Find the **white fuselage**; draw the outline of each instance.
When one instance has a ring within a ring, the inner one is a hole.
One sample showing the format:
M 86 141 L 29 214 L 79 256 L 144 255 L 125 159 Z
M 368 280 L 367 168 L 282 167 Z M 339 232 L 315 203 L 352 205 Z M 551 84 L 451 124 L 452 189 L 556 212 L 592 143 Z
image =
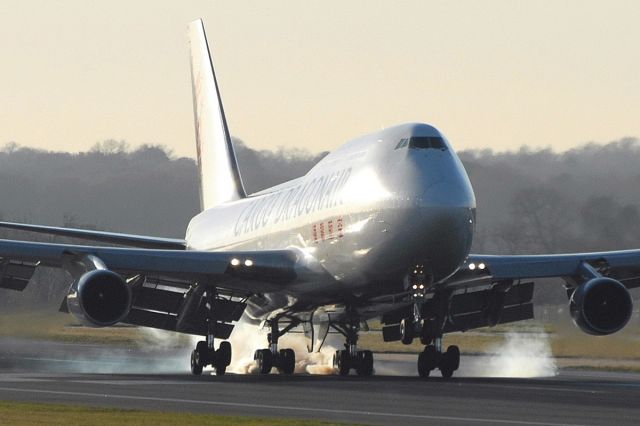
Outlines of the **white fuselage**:
M 295 248 L 322 266 L 334 283 L 320 283 L 308 297 L 343 298 L 346 294 L 353 296 L 392 293 L 399 290 L 409 268 L 418 263 L 427 265 L 436 281 L 443 279 L 455 272 L 469 253 L 474 226 L 475 198 L 466 173 L 459 159 L 441 134 L 433 127 L 423 124 L 408 124 L 394 127 L 351 141 L 324 158 L 304 176 L 239 200 L 226 203 L 204 211 L 192 219 L 187 229 L 186 238 L 188 250 L 258 250 Z M 442 137 L 444 148 L 412 148 L 405 142 L 414 137 Z

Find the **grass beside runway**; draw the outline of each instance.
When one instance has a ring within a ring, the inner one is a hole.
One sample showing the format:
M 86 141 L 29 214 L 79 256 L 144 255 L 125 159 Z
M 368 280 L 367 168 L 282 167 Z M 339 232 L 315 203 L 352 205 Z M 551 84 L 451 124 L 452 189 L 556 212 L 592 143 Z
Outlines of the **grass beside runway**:
M 545 332 L 548 336 L 548 340 L 553 356 L 563 361 L 557 363 L 562 366 L 596 368 L 608 370 L 633 371 L 640 368 L 640 328 L 634 325 L 635 319 L 622 331 L 609 336 L 590 336 L 580 331 L 566 318 L 564 323 L 545 324 L 533 321 L 502 325 L 492 328 L 482 328 L 466 333 L 452 333 L 445 336 L 445 345 L 458 345 L 463 354 L 492 354 L 498 352 L 512 333 Z M 59 342 L 83 344 L 109 344 L 134 348 L 157 344 L 158 338 L 142 328 L 128 326 L 99 328 L 82 327 L 72 316 L 50 311 L 40 311 L 31 312 L 5 312 L 0 315 L 0 336 L 41 339 Z M 372 331 L 360 333 L 359 347 L 379 353 L 419 353 L 423 348 L 417 338 L 412 345 L 404 345 L 400 342 L 383 342 L 379 324 L 371 323 Z M 191 337 L 172 332 L 170 342 L 162 341 L 163 346 L 169 344 L 182 348 L 192 346 Z
M 263 425 L 290 425 L 313 426 L 337 424 L 327 422 L 293 419 L 211 415 L 118 409 L 57 404 L 0 402 L 0 425 L 62 425 L 66 426 L 85 425 L 117 425 L 121 424 L 158 426 L 178 424 L 182 426 L 197 425 L 240 425 L 244 426 Z
M 54 311 L 43 311 L 39 310 L 34 312 L 4 312 L 0 314 L 0 336 L 11 337 L 48 340 L 63 343 L 90 344 L 109 344 L 123 346 L 138 346 L 142 343 L 146 343 L 153 339 L 152 334 L 145 332 L 144 328 L 126 325 L 111 327 L 96 328 L 83 326 L 73 316 Z M 177 347 L 186 347 L 191 346 L 191 337 L 180 333 L 171 333 L 172 343 Z

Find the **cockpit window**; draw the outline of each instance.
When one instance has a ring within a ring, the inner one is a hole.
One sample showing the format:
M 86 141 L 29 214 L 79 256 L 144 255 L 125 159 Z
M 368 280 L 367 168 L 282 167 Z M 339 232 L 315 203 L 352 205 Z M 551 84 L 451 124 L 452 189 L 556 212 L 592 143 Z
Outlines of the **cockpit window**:
M 400 140 L 394 149 L 397 149 L 406 147 L 408 143 L 409 139 L 408 138 L 404 138 Z
M 409 148 L 422 149 L 426 149 L 431 148 L 444 150 L 446 147 L 442 138 L 434 136 L 423 136 L 421 137 L 411 137 L 409 141 Z

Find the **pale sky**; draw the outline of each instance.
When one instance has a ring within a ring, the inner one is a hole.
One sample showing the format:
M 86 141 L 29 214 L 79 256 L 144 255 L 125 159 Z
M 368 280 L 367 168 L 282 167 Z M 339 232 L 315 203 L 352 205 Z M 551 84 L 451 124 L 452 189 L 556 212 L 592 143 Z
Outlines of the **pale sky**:
M 9 142 L 51 150 L 83 151 L 108 138 L 124 139 L 134 146 L 145 143 L 166 145 L 178 155 L 195 156 L 194 133 L 186 31 L 188 21 L 203 18 L 214 57 L 231 132 L 254 148 L 299 147 L 315 152 L 332 149 L 352 138 L 392 125 L 412 121 L 430 122 L 446 134 L 456 149 L 479 148 L 514 149 L 524 144 L 563 150 L 590 141 L 605 142 L 627 136 L 640 136 L 640 1 L 513 1 L 343 1 L 291 1 L 47 0 L 0 0 L 0 101 L 0 145 Z

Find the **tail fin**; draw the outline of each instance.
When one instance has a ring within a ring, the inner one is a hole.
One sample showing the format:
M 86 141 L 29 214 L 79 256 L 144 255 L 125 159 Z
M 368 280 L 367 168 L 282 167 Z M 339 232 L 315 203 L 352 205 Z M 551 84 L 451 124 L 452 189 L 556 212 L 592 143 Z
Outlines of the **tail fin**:
M 198 168 L 199 168 L 201 208 L 204 210 L 225 202 L 240 199 L 246 197 L 239 171 L 227 124 L 210 53 L 202 20 L 196 20 L 189 25 L 189 36 L 191 59 L 191 69 Z

